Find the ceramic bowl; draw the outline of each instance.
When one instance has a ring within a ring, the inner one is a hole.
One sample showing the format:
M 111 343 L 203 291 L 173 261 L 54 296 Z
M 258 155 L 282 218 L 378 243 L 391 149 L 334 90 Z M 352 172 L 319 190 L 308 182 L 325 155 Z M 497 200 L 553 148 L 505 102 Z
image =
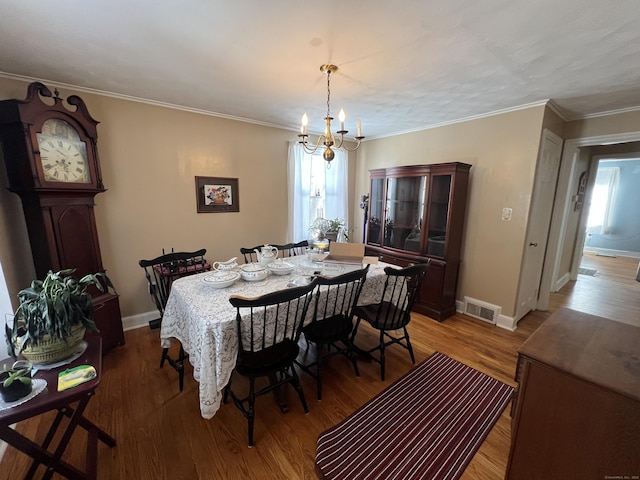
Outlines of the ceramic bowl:
M 203 281 L 208 284 L 215 288 L 225 288 L 233 284 L 240 277 L 239 273 L 231 271 L 217 271 L 203 277 Z
M 296 267 L 292 264 L 281 260 L 276 260 L 268 265 L 267 267 L 270 272 L 276 275 L 286 275 L 290 274 L 294 271 Z
M 267 269 L 260 265 L 256 263 L 251 263 L 240 266 L 240 274 L 242 278 L 246 281 L 260 281 L 265 279 L 268 275 Z

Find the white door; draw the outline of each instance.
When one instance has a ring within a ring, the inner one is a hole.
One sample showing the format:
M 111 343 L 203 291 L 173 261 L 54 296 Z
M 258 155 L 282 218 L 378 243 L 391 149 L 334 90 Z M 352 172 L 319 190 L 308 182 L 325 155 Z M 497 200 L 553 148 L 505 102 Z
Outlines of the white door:
M 530 311 L 535 309 L 537 302 L 554 202 L 554 196 L 558 176 L 563 140 L 552 132 L 545 129 L 542 135 L 528 222 L 526 240 L 519 283 L 515 321 L 517 321 Z

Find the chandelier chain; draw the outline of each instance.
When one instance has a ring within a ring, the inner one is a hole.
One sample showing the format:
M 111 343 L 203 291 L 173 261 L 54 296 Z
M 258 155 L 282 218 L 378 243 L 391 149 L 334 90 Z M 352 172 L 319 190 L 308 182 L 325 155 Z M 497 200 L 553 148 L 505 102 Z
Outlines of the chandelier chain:
M 327 117 L 330 117 L 330 83 L 331 71 L 327 72 Z

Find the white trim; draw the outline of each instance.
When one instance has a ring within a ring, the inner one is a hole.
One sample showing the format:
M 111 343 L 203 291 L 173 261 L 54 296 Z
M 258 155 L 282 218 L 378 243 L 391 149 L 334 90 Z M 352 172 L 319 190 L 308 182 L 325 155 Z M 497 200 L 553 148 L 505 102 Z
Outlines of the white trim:
M 236 121 L 287 130 L 298 131 L 300 126 L 293 127 L 270 123 L 247 118 L 234 116 L 205 110 L 173 104 L 164 102 L 121 94 L 114 93 L 96 89 L 69 84 L 43 79 L 18 75 L 0 71 L 0 78 L 6 78 L 19 81 L 30 82 L 36 81 L 47 84 L 48 86 L 75 90 L 75 91 L 108 97 L 123 100 L 162 107 L 226 119 Z
M 147 312 L 127 317 L 122 317 L 123 330 L 126 331 L 149 326 L 149 322 L 155 320 L 159 318 L 159 314 L 157 310 Z
M 556 292 L 558 291 L 571 280 L 570 275 L 569 273 L 565 273 L 562 277 L 555 282 L 553 286 L 553 291 Z
M 423 131 L 450 125 L 457 124 L 480 119 L 527 109 L 542 106 L 548 105 L 549 100 L 543 100 L 541 101 L 535 102 L 507 108 L 485 113 L 438 123 L 406 130 L 393 132 L 386 134 L 368 137 L 368 140 L 390 137 Z
M 607 256 L 617 256 L 635 258 L 640 258 L 640 252 L 632 251 L 615 250 L 597 247 L 591 247 L 585 246 L 582 251 L 597 254 L 601 254 Z
M 553 214 L 549 237 L 547 254 L 543 271 L 543 278 L 548 280 L 541 286 L 539 296 L 539 304 L 548 303 L 552 285 L 559 285 L 565 278 L 557 279 L 561 254 L 560 239 L 564 238 L 566 230 L 567 217 L 570 211 L 572 193 L 570 188 L 580 147 L 617 144 L 635 141 L 640 141 L 640 131 L 570 139 L 565 141 L 561 162 Z M 576 241 L 570 276 L 577 276 L 578 261 L 583 251 L 584 238 L 582 243 Z M 550 276 L 548 269 L 552 272 Z
M 501 328 L 511 331 L 515 331 L 517 326 L 517 322 L 515 318 L 516 317 L 511 317 L 504 315 L 499 315 L 497 321 L 496 325 Z

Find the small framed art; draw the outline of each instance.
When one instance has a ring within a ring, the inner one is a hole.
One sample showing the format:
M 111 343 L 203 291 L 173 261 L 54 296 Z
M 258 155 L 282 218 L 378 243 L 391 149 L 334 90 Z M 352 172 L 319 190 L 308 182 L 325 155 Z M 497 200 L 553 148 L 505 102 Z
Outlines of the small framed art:
M 239 212 L 239 202 L 238 179 L 234 178 L 210 177 L 203 177 L 195 176 L 197 208 L 198 213 L 238 212 Z

